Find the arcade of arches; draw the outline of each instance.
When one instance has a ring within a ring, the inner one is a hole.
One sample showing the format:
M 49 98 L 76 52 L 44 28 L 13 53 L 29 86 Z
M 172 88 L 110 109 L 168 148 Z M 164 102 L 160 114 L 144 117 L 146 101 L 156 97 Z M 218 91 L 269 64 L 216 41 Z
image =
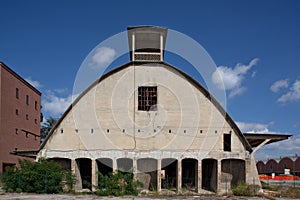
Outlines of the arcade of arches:
M 162 159 L 142 158 L 135 160 L 128 158 L 120 158 L 116 159 L 106 158 L 100 158 L 95 160 L 87 158 L 78 158 L 74 160 L 63 158 L 52 158 L 50 159 L 61 164 L 62 168 L 72 170 L 76 177 L 76 181 L 75 190 L 88 189 L 94 190 L 96 188 L 90 188 L 93 184 L 95 187 L 98 183 L 98 179 L 97 177 L 99 172 L 106 176 L 116 170 L 123 170 L 129 173 L 133 173 L 136 179 L 143 183 L 143 188 L 147 189 L 160 191 L 162 189 L 168 189 L 180 191 L 183 187 L 187 190 L 192 190 L 198 192 L 201 190 L 206 190 L 215 192 L 225 184 L 228 189 L 234 185 L 241 181 L 246 181 L 246 161 L 239 159 L 224 159 L 218 160 L 210 158 L 199 160 L 197 159 L 187 158 L 180 160 L 169 158 Z

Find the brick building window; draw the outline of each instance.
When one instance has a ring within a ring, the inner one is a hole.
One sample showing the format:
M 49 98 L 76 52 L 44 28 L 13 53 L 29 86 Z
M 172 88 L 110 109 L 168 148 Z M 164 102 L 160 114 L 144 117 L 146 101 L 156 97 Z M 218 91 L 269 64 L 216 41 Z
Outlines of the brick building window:
M 37 101 L 35 101 L 34 108 L 35 106 L 35 110 L 37 110 Z
M 17 108 L 15 111 L 16 116 L 17 115 L 19 115 L 19 110 Z
M 29 120 L 29 117 L 27 113 L 26 116 L 26 120 Z
M 143 86 L 138 88 L 138 110 L 145 111 L 150 111 L 157 110 L 157 105 L 156 107 L 157 101 L 157 87 L 155 86 Z
M 29 97 L 30 96 L 26 95 L 26 104 L 29 105 Z
M 19 99 L 19 90 L 20 89 L 16 88 L 16 98 Z

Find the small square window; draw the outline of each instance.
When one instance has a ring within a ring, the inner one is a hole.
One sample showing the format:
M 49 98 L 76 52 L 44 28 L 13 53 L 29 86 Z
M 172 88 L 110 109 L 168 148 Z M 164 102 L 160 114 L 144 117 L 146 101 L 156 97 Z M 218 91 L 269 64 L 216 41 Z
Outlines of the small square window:
M 143 111 L 153 111 L 157 110 L 157 87 L 155 86 L 143 86 L 138 88 L 138 110 Z

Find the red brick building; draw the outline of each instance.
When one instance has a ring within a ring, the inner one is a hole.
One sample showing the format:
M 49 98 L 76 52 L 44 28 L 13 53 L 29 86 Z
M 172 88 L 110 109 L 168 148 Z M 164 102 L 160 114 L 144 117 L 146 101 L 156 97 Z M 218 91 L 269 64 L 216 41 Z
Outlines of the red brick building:
M 292 174 L 295 175 L 300 176 L 300 157 L 298 155 L 287 157 L 282 157 L 278 159 L 270 159 L 267 161 L 266 162 L 262 161 L 258 161 L 256 165 L 257 167 L 258 173 L 261 174 L 272 175 L 270 174 L 274 173 L 277 175 L 284 174 L 285 172 L 285 170 L 289 170 L 291 175 Z
M 18 156 L 12 155 L 10 153 L 17 150 L 20 151 L 27 150 L 38 149 L 40 142 L 40 121 L 41 97 L 41 93 L 35 88 L 2 62 L 0 62 L 0 174 L 4 172 L 6 166 L 13 166 L 18 164 L 18 159 L 23 158 Z

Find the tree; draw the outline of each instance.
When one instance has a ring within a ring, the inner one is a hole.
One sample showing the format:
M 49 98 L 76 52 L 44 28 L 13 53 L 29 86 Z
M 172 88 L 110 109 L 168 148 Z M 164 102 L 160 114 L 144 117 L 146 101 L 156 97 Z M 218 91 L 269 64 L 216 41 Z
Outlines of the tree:
M 54 127 L 58 120 L 52 117 L 50 117 L 45 121 L 47 122 L 42 123 L 41 128 L 41 140 L 44 140 L 52 128 Z

